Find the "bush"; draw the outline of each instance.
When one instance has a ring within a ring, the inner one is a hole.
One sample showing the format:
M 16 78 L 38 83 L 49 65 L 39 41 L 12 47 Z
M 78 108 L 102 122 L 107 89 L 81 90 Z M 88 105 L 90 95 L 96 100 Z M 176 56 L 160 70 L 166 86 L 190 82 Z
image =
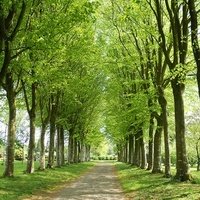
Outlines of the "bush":
M 19 161 L 23 160 L 23 149 L 19 148 L 20 149 L 16 149 L 15 152 L 15 160 L 21 160 Z

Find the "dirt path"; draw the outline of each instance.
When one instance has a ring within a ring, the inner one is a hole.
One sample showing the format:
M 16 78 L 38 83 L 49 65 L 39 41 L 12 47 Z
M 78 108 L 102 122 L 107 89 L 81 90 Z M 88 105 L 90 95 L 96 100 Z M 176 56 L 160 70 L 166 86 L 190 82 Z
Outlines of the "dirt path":
M 101 162 L 96 165 L 91 171 L 82 176 L 77 180 L 67 185 L 60 190 L 52 194 L 41 194 L 31 198 L 31 200 L 40 200 L 38 199 L 47 200 L 124 200 L 125 198 L 118 182 L 116 172 L 113 163 L 105 162 Z

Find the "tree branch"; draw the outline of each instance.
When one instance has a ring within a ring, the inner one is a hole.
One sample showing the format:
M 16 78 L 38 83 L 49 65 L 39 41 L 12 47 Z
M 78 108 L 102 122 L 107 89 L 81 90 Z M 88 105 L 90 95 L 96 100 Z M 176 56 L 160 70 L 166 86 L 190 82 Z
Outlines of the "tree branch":
M 9 37 L 9 41 L 12 41 L 16 35 L 21 24 L 24 16 L 25 14 L 26 6 L 25 1 L 23 1 L 20 14 L 19 15 L 16 25 L 13 31 Z

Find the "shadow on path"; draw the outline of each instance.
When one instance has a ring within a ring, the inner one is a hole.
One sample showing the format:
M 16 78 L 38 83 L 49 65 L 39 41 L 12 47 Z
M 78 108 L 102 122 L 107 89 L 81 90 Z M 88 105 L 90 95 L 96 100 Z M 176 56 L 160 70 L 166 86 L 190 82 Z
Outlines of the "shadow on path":
M 85 174 L 75 181 L 70 184 L 66 185 L 65 187 L 48 197 L 43 194 L 42 196 L 38 196 L 35 198 L 30 198 L 33 200 L 39 199 L 46 200 L 124 200 L 125 198 L 122 191 L 119 183 L 117 179 L 117 177 L 113 163 L 105 162 L 99 162 L 90 172 Z

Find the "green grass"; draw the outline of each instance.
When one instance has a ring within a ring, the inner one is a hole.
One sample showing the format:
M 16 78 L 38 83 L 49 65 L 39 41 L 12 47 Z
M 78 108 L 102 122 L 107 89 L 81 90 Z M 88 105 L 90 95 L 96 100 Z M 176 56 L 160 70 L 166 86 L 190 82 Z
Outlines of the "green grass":
M 70 181 L 76 178 L 91 168 L 95 164 L 92 162 L 90 162 L 78 164 L 74 164 L 62 167 L 63 168 L 58 168 L 50 169 L 43 171 L 36 171 L 35 173 L 31 174 L 24 174 L 23 172 L 26 168 L 26 164 L 24 164 L 20 162 L 16 162 L 15 165 L 15 177 L 11 178 L 4 178 L 0 177 L 0 199 L 3 200 L 11 200 L 16 199 L 14 200 L 21 199 L 28 195 L 36 194 L 38 191 L 51 190 L 55 189 L 56 186 L 61 185 Z M 0 174 L 3 174 L 4 166 L 0 164 Z
M 116 163 L 120 180 L 122 187 L 124 190 L 128 199 L 141 200 L 151 200 L 149 199 L 156 200 L 172 200 L 170 199 L 177 200 L 179 199 L 184 200 L 195 200 L 200 199 L 200 172 L 192 171 L 192 175 L 197 183 L 193 184 L 189 182 L 185 183 L 180 183 L 170 180 L 172 179 L 163 178 L 163 174 L 153 174 L 149 171 L 144 170 L 122 163 Z

